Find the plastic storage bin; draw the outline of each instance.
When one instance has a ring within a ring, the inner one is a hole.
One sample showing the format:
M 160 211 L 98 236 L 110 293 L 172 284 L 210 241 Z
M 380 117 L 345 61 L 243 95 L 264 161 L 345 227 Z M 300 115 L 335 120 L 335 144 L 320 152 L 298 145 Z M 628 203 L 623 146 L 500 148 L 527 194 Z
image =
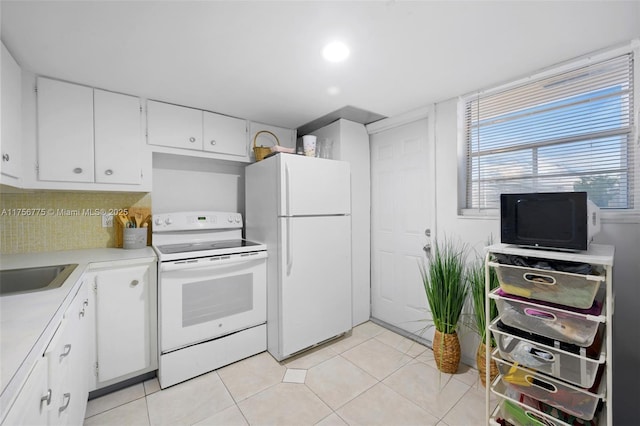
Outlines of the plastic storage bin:
M 604 390 L 586 390 L 567 383 L 505 361 L 494 355 L 503 382 L 509 387 L 516 391 L 584 420 L 592 420 L 594 416 L 598 403 L 604 396 Z
M 604 364 L 607 355 L 601 351 L 602 341 L 600 335 L 589 348 L 582 348 L 571 345 L 563 345 L 556 341 L 505 326 L 497 319 L 489 327 L 497 343 L 497 349 L 502 359 L 533 369 L 548 375 L 552 375 L 577 386 L 589 388 L 594 385 L 599 367 Z M 597 356 L 591 357 L 591 353 Z
M 590 309 L 601 283 L 606 279 L 603 275 L 586 275 L 502 264 L 494 262 L 488 264 L 496 269 L 501 289 L 506 293 L 522 297 L 559 304 L 582 309 Z
M 490 424 L 494 426 L 500 426 L 498 419 L 508 420 L 511 424 L 521 426 L 537 426 L 541 425 L 548 426 L 574 426 L 577 424 L 585 426 L 596 426 L 600 423 L 602 410 L 597 409 L 592 420 L 577 419 L 576 417 L 534 399 L 512 389 L 508 388 L 506 384 L 500 378 L 491 385 L 491 391 L 495 394 L 499 396 L 501 400 L 491 416 Z
M 606 317 L 602 313 L 602 304 L 601 299 L 595 301 L 589 310 L 571 310 L 565 307 L 554 304 L 529 301 L 525 299 L 507 294 L 499 288 L 491 292 L 490 297 L 496 300 L 496 304 L 502 321 L 507 325 L 557 340 L 580 346 L 586 347 L 592 344 L 600 323 L 605 323 Z
M 501 405 L 500 410 L 500 415 L 511 424 L 516 425 L 539 426 L 547 426 L 551 425 L 558 426 L 564 423 L 554 421 L 540 415 L 534 411 L 507 400 L 504 400 Z

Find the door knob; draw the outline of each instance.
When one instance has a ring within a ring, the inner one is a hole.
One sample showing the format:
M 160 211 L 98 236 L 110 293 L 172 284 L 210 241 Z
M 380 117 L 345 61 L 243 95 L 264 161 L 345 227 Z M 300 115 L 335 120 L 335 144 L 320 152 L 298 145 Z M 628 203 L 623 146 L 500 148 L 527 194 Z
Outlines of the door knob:
M 423 246 L 423 251 L 428 254 L 431 252 L 431 244 L 428 243 Z

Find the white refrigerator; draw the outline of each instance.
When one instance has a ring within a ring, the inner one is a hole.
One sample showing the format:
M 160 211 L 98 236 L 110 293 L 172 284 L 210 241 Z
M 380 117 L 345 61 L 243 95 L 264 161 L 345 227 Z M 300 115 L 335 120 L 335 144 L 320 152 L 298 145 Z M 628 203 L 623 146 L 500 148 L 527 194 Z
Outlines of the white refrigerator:
M 249 165 L 245 170 L 245 222 L 247 239 L 266 243 L 268 252 L 267 277 L 267 345 L 269 351 L 278 361 L 350 330 L 352 326 L 351 228 L 350 165 L 346 162 L 282 153 Z

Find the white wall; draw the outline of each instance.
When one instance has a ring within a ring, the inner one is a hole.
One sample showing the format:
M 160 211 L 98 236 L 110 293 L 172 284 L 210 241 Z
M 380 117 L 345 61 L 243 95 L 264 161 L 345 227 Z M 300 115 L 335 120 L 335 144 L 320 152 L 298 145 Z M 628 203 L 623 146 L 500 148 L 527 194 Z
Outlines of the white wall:
M 222 161 L 193 157 L 153 153 L 153 177 L 152 210 L 153 214 L 181 211 L 201 210 L 239 212 L 244 215 L 244 165 L 237 165 Z
M 637 424 L 637 407 L 631 397 L 638 385 L 638 367 L 640 363 L 640 352 L 637 348 L 640 341 L 640 263 L 640 216 L 634 220 L 627 218 L 624 223 L 605 220 L 602 225 L 602 232 L 594 239 L 597 243 L 614 245 L 616 250 L 613 280 L 615 297 L 614 338 L 613 346 L 614 352 L 614 414 L 617 424 Z M 480 251 L 489 236 L 493 236 L 494 241 L 499 242 L 499 218 L 479 218 L 463 217 L 458 215 L 458 183 L 457 99 L 438 103 L 435 108 L 436 195 L 438 235 L 460 236 L 463 240 Z M 462 349 L 465 361 L 472 359 L 475 354 L 477 338 L 466 336 L 462 339 Z M 640 174 L 640 165 L 635 166 Z
M 334 141 L 333 152 L 333 159 L 348 161 L 351 166 L 352 230 L 352 269 L 353 301 L 353 326 L 369 320 L 370 314 L 370 195 L 370 162 L 369 139 L 364 125 L 346 120 L 341 119 L 312 133 L 319 138 L 329 138 Z

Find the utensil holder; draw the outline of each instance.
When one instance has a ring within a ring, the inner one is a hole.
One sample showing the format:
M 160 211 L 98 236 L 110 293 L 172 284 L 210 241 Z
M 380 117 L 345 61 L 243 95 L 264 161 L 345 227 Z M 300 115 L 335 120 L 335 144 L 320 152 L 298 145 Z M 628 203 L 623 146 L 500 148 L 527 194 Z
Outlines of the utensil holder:
M 123 249 L 136 249 L 145 248 L 147 244 L 147 228 L 123 228 Z

